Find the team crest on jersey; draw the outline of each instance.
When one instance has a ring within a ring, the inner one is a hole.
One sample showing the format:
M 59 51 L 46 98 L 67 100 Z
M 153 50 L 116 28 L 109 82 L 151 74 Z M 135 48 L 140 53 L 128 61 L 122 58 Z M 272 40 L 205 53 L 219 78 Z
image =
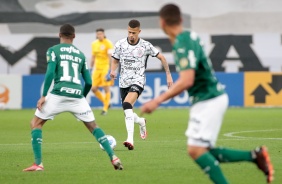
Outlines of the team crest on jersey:
M 138 57 L 139 58 L 143 56 L 145 51 L 145 49 L 141 47 L 138 47 L 132 51 L 132 54 L 134 57 Z
M 103 45 L 100 45 L 100 50 L 104 50 L 105 49 L 105 45 L 101 44 Z
M 181 68 L 186 68 L 188 65 L 188 59 L 186 58 L 181 58 L 179 63 Z

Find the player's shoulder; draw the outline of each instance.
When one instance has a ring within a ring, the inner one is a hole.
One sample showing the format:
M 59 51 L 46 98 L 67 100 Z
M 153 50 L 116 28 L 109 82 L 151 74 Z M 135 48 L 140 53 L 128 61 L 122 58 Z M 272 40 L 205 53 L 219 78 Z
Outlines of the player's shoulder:
M 95 39 L 97 40 L 92 41 L 91 44 L 92 45 L 97 44 L 99 40 Z
M 184 31 L 177 36 L 177 40 L 181 41 L 185 41 L 189 40 L 194 41 L 198 41 L 199 39 L 199 35 L 194 31 L 186 30 Z
M 147 45 L 152 45 L 152 43 L 142 38 L 140 38 L 139 43 L 142 45 L 149 46 Z
M 127 38 L 123 38 L 119 40 L 116 42 L 122 43 L 126 43 L 127 42 Z
M 108 43 L 112 44 L 111 40 L 110 40 L 107 38 L 106 38 L 103 40 L 107 43 Z
M 125 38 L 118 40 L 115 44 L 115 46 L 119 46 L 123 44 L 127 44 L 128 42 L 127 43 L 127 38 Z
M 54 45 L 48 48 L 47 50 L 47 54 L 51 54 L 52 52 L 55 53 L 60 50 L 60 44 L 55 44 L 57 45 Z

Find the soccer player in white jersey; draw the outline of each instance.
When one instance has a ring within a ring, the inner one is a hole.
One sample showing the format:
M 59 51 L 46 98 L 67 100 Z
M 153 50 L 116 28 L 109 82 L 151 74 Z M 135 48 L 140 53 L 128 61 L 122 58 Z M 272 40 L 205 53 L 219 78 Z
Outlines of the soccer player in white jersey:
M 112 78 L 116 79 L 117 74 L 116 71 L 120 64 L 120 72 L 119 81 L 120 93 L 125 116 L 125 122 L 128 135 L 126 141 L 122 144 L 130 150 L 134 150 L 134 143 L 133 139 L 134 131 L 134 123 L 139 124 L 140 130 L 140 135 L 143 140 L 147 138 L 146 121 L 144 118 L 140 118 L 137 114 L 133 112 L 133 106 L 137 99 L 141 94 L 144 88 L 146 80 L 145 73 L 147 62 L 149 56 L 156 57 L 160 60 L 165 70 L 168 88 L 173 84 L 173 82 L 169 68 L 166 60 L 164 56 L 149 42 L 139 37 L 141 31 L 140 26 L 140 22 L 137 20 L 131 20 L 128 25 L 128 37 L 120 40 L 115 44 L 114 51 L 112 55 L 113 58 L 111 66 L 111 72 L 110 74 Z

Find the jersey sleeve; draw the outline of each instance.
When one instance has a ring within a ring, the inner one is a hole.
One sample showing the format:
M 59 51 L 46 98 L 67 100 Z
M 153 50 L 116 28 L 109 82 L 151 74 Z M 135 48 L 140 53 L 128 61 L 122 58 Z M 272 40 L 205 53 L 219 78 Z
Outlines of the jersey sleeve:
M 91 88 L 92 84 L 92 80 L 89 72 L 87 62 L 85 58 L 85 57 L 84 55 L 82 68 L 81 70 L 82 78 L 83 78 L 85 82 L 83 90 L 83 96 L 86 97 Z
M 47 61 L 48 65 L 47 63 L 47 68 L 44 81 L 43 91 L 42 96 L 47 96 L 47 94 L 53 80 L 56 66 L 56 56 L 54 50 L 51 48 L 50 47 L 47 51 L 46 55 Z
M 112 54 L 112 57 L 117 60 L 119 60 L 120 59 L 121 49 L 120 41 L 118 41 L 115 45 L 114 50 Z
M 178 43 L 176 48 L 175 49 L 176 63 L 176 67 L 178 71 L 186 70 L 191 69 L 197 69 L 198 65 L 199 58 L 198 57 L 198 49 L 200 45 L 199 45 L 198 41 L 194 40 L 185 41 L 181 40 L 178 40 Z
M 94 55 L 95 42 L 94 40 L 91 44 L 91 54 Z
M 56 55 L 53 49 L 51 48 L 50 47 L 47 51 L 46 55 L 47 63 L 52 62 L 56 62 Z
M 112 55 L 113 58 L 119 60 L 120 60 L 121 48 L 120 41 L 119 41 L 115 44 L 114 49 Z
M 150 56 L 155 57 L 159 54 L 159 50 L 150 43 L 148 41 L 148 45 L 149 55 L 152 55 Z

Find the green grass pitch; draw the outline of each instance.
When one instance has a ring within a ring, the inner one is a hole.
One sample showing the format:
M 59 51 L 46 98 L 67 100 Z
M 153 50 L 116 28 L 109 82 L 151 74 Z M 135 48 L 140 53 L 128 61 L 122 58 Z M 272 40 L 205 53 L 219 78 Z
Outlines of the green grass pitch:
M 207 184 L 211 183 L 194 162 L 186 154 L 186 138 L 184 134 L 186 129 L 189 109 L 179 109 L 160 109 L 151 115 L 146 115 L 147 121 L 148 138 L 144 141 L 139 138 L 139 127 L 135 125 L 135 147 L 134 151 L 129 151 L 121 144 L 127 137 L 122 109 L 110 109 L 107 116 L 100 116 L 100 110 L 93 109 L 98 124 L 106 133 L 115 137 L 117 141 L 115 152 L 122 161 L 124 166 L 123 172 L 114 170 L 105 152 L 100 149 L 99 145 L 82 123 L 77 121 L 70 113 L 59 114 L 53 121 L 48 121 L 43 128 L 43 160 L 45 171 L 25 173 L 21 170 L 33 164 L 33 155 L 30 140 L 30 130 L 29 123 L 33 116 L 35 110 L 10 110 L 0 111 L 0 184 L 56 184 L 67 183 L 125 184 L 129 183 L 140 184 L 172 184 L 190 183 L 195 184 Z M 274 184 L 282 184 L 282 112 L 281 108 L 231 108 L 227 111 L 218 140 L 217 145 L 239 149 L 249 150 L 261 145 L 267 145 L 275 168 L 275 179 Z M 266 184 L 265 176 L 253 164 L 245 162 L 237 162 L 239 163 L 222 164 L 222 169 L 231 184 Z

